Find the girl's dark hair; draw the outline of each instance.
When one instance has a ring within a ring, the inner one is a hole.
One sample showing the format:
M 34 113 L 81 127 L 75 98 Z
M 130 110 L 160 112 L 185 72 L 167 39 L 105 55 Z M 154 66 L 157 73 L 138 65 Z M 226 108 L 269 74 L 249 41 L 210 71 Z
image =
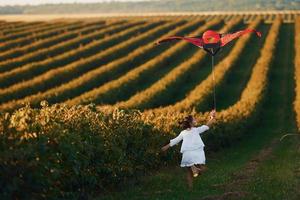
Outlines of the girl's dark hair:
M 184 118 L 184 120 L 180 121 L 179 122 L 180 126 L 184 129 L 187 129 L 192 127 L 193 117 L 194 116 L 190 115 Z

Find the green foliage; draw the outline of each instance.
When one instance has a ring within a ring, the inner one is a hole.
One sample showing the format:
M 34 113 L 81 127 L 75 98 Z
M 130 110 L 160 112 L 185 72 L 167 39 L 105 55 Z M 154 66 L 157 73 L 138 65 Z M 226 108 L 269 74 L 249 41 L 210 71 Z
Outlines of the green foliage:
M 32 198 L 50 198 L 81 198 L 94 191 L 101 191 L 105 188 L 117 186 L 127 180 L 142 174 L 149 170 L 159 167 L 162 159 L 168 161 L 166 155 L 160 155 L 159 151 L 163 141 L 166 141 L 167 135 L 159 132 L 143 122 L 138 111 L 132 111 L 114 110 L 111 114 L 95 111 L 94 105 L 68 107 L 64 104 L 57 104 L 50 106 L 44 101 L 41 109 L 33 109 L 28 105 L 16 111 L 12 114 L 0 114 L 0 150 L 0 172 L 1 199 Z

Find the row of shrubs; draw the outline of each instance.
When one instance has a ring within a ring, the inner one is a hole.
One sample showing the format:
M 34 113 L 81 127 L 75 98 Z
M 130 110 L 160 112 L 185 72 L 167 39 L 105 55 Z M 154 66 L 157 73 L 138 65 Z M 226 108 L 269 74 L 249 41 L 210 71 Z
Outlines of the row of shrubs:
M 0 32 L 1 37 L 5 36 L 6 35 L 14 34 L 18 32 L 21 32 L 25 30 L 25 31 L 32 27 L 39 25 L 40 25 L 44 22 L 24 22 L 18 21 L 20 22 L 12 21 L 1 21 L 0 27 L 1 29 L 1 34 Z
M 169 139 L 167 135 L 142 121 L 140 112 L 134 111 L 115 110 L 110 114 L 97 111 L 94 105 L 78 106 L 70 107 L 64 104 L 55 104 L 49 107 L 44 100 L 40 109 L 34 109 L 27 105 L 11 114 L 7 113 L 0 113 L 0 199 L 77 199 L 86 198 L 97 191 L 101 195 L 105 190 L 119 185 L 127 180 L 132 180 L 148 171 L 159 167 L 174 159 L 171 151 L 166 154 L 160 154 L 160 147 Z
M 37 22 L 27 23 L 26 29 L 25 26 L 21 29 L 14 29 L 7 31 L 2 32 L 5 34 L 1 34 L 0 38 L 0 42 L 5 45 L 0 47 L 0 50 L 6 50 L 10 48 L 16 46 L 7 45 L 10 44 L 12 40 L 17 40 L 39 34 L 42 32 L 44 32 L 52 29 L 55 28 L 61 24 L 55 23 L 51 23 Z

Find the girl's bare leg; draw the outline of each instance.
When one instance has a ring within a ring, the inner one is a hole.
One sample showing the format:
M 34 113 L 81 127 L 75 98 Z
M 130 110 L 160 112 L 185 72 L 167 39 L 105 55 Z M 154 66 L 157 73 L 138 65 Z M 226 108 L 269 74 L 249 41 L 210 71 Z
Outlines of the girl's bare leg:
M 200 164 L 196 166 L 201 169 L 200 172 L 201 173 L 205 172 L 207 169 L 207 168 L 204 164 Z
M 187 170 L 187 181 L 189 189 L 192 189 L 193 187 L 193 173 L 190 167 L 188 167 Z
M 191 170 L 192 170 L 194 178 L 195 176 L 196 178 L 201 170 L 200 167 L 199 169 L 196 165 L 192 165 L 194 166 L 191 166 Z

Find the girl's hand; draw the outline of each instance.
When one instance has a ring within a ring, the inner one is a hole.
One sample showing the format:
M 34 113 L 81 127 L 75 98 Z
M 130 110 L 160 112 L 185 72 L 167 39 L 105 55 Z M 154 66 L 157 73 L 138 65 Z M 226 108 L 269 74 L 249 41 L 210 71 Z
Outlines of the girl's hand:
M 163 151 L 165 151 L 169 148 L 169 144 L 164 146 L 160 149 Z
M 216 111 L 215 109 L 211 111 L 210 114 L 209 121 L 208 119 L 207 126 L 211 127 L 210 126 L 214 123 L 215 119 L 214 121 L 215 117 Z
M 215 109 L 211 111 L 210 114 L 210 119 L 211 119 L 215 118 L 216 110 Z

